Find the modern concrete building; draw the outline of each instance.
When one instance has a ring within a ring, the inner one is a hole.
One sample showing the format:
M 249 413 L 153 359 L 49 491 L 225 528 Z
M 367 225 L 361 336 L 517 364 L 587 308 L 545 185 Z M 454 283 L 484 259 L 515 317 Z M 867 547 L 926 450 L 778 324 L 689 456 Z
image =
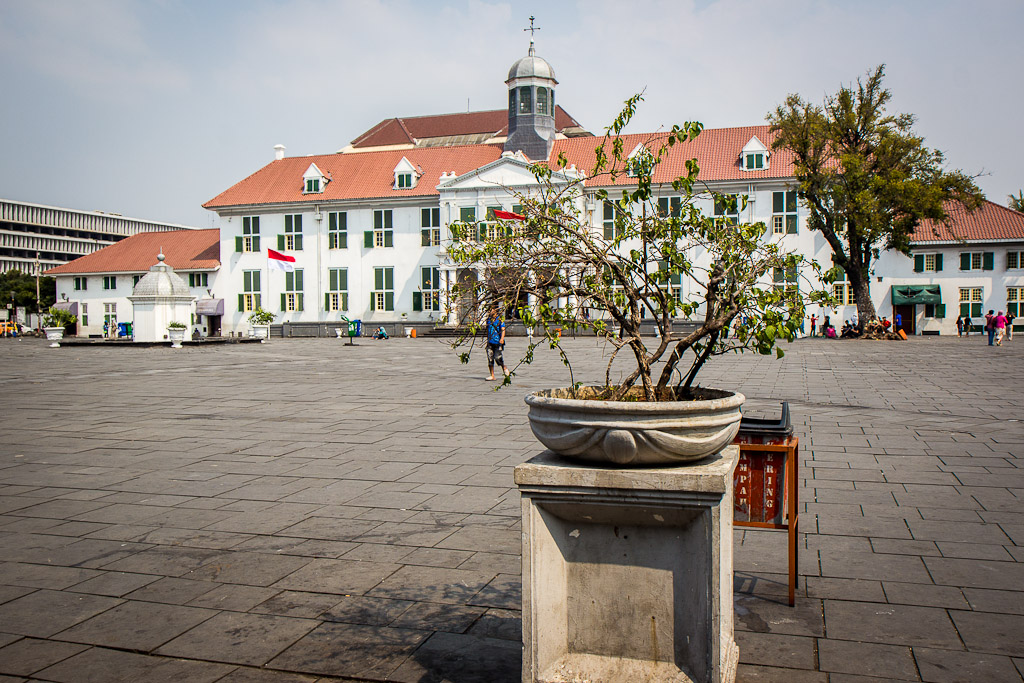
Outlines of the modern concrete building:
M 0 199 L 0 273 L 15 269 L 34 275 L 37 256 L 41 270 L 46 270 L 100 250 L 134 234 L 142 233 L 192 229 L 188 226 L 130 218 L 119 215 L 97 211 L 85 211 Z

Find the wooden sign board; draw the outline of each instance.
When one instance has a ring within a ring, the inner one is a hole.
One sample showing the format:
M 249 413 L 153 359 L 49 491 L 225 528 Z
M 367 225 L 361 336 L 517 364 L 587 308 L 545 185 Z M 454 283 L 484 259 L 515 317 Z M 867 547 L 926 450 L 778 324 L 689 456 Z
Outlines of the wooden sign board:
M 739 446 L 739 459 L 734 474 L 734 526 L 744 526 L 787 530 L 789 543 L 789 604 L 794 606 L 798 563 L 797 532 L 798 521 L 797 478 L 799 439 L 793 436 L 746 436 L 740 435 L 733 442 Z

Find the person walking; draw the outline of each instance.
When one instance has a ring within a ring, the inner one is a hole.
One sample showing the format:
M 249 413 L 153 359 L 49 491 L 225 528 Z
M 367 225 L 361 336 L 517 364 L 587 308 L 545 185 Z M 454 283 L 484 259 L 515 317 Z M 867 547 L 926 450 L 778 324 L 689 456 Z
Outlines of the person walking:
M 992 308 L 985 316 L 985 320 L 986 322 L 985 327 L 988 337 L 988 345 L 994 345 L 995 331 L 995 327 L 993 322 L 994 314 L 994 310 Z
M 964 337 L 964 321 L 962 316 L 958 316 L 956 321 L 956 325 L 958 332 L 958 337 Z
M 964 336 L 969 338 L 969 336 L 973 322 L 969 315 L 964 318 Z
M 993 324 L 996 334 L 996 345 L 1001 346 L 1006 332 L 1007 322 L 1006 316 L 1004 316 L 1003 311 L 999 311 L 997 315 L 993 319 Z
M 816 327 L 817 323 L 817 315 L 812 313 L 811 320 L 811 331 L 810 333 L 812 337 L 817 336 L 817 331 Z
M 1006 327 L 1007 339 L 1008 341 L 1012 341 L 1013 337 L 1013 322 L 1016 316 L 1008 311 L 1006 315 L 1007 321 Z
M 495 380 L 494 371 L 495 362 L 501 367 L 505 376 L 509 376 L 509 371 L 503 361 L 503 350 L 506 330 L 505 325 L 498 315 L 498 310 L 496 306 L 492 306 L 489 311 L 486 327 L 487 336 L 486 353 L 490 375 L 486 380 L 491 381 Z

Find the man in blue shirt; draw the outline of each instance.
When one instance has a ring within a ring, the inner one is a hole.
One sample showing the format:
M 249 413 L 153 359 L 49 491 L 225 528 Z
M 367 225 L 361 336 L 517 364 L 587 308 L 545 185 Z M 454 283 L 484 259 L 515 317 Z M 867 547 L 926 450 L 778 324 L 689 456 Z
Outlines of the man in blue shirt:
M 494 371 L 494 366 L 496 362 L 500 365 L 505 375 L 508 376 L 509 372 L 504 363 L 502 351 L 505 343 L 505 325 L 498 315 L 497 307 L 492 306 L 489 312 L 486 325 L 487 336 L 486 351 L 490 375 L 486 380 L 491 381 L 495 380 Z

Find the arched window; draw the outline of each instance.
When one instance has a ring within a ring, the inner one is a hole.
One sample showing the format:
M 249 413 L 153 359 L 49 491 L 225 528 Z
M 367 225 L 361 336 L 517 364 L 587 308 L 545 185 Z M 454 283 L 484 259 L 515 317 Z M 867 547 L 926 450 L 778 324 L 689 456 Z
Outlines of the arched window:
M 532 113 L 532 105 L 531 88 L 528 86 L 523 86 L 519 88 L 519 114 L 528 114 Z
M 548 89 L 543 87 L 537 87 L 537 106 L 536 113 L 540 115 L 549 115 L 548 106 Z

